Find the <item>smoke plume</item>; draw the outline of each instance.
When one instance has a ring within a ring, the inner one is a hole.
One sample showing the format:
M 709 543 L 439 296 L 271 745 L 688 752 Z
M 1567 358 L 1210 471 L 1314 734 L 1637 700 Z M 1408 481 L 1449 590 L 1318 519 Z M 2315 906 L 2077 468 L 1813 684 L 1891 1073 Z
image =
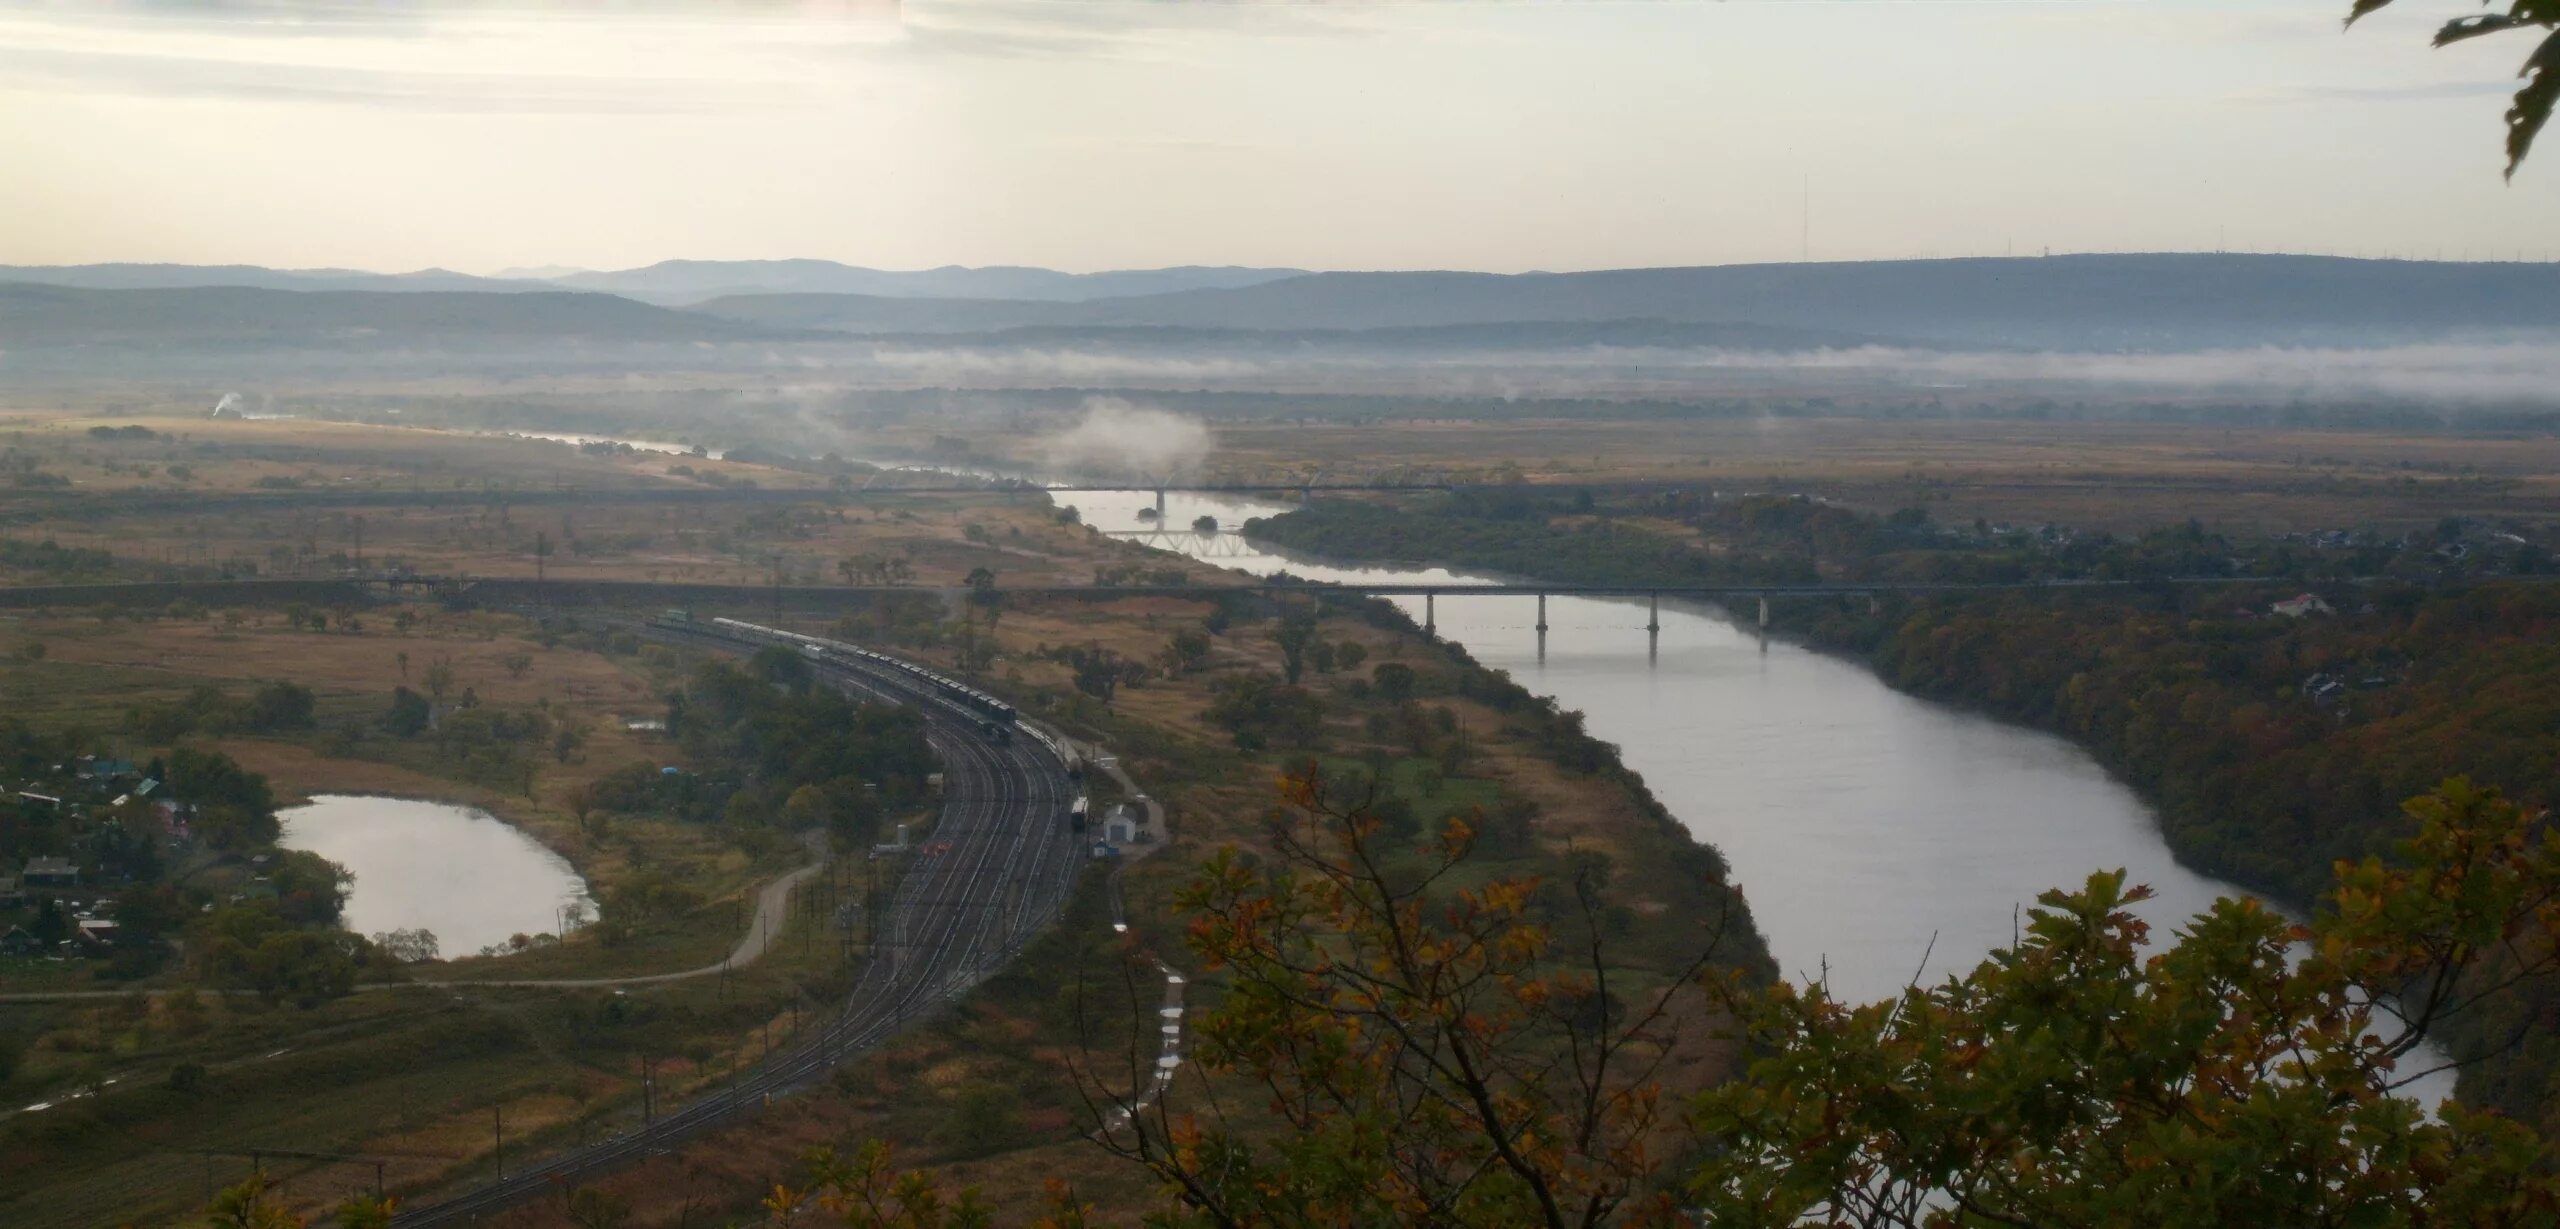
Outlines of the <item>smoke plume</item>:
M 1193 418 L 1111 397 L 1094 397 L 1084 403 L 1082 418 L 1072 427 L 1042 440 L 1043 468 L 1102 475 L 1160 480 L 1199 469 L 1214 445 L 1208 428 Z

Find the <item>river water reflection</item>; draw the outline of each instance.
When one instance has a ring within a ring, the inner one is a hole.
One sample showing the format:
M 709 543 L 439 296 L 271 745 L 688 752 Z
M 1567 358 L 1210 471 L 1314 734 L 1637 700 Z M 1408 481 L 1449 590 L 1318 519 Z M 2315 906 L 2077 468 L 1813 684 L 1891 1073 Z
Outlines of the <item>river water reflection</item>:
M 521 831 L 477 809 L 433 802 L 370 796 L 317 795 L 309 804 L 280 811 L 284 847 L 313 851 L 347 868 L 356 876 L 343 916 L 346 929 L 365 934 L 422 927 L 435 933 L 445 958 L 470 955 L 517 934 L 557 933 L 562 907 L 586 904 L 586 886 L 566 861 Z
M 2080 885 L 2092 870 L 2122 868 L 2159 895 L 2137 911 L 2162 932 L 2237 889 L 2176 865 L 2144 803 L 2068 742 L 1899 694 L 1858 665 L 1757 636 L 1714 608 L 1664 603 L 1658 642 L 1649 646 L 1644 602 L 1550 597 L 1542 648 L 1535 597 L 1441 597 L 1435 607 L 1437 631 L 1529 688 L 1585 715 L 1592 734 L 1614 743 L 1675 817 L 1725 854 L 1784 973 L 1803 981 L 1826 975 L 1835 992 L 1854 1000 L 1888 996 L 1914 977 L 1961 972 L 2012 939 L 2019 912 L 2047 887 Z M 1317 564 L 1232 537 L 1191 533 L 1194 518 L 1211 514 L 1226 528 L 1286 509 L 1283 504 L 1170 495 L 1162 521 L 1174 529 L 1143 540 L 1245 571 L 1332 580 L 1483 581 L 1443 569 L 1346 568 Z M 1123 533 L 1151 527 L 1152 491 L 1063 494 L 1095 528 Z M 1424 599 L 1394 599 L 1419 620 Z

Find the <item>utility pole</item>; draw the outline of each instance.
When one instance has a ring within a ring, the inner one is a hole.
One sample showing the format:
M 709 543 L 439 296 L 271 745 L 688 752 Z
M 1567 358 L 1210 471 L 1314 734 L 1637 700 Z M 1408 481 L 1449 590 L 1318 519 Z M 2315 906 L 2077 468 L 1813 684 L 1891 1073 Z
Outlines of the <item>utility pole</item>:
M 493 1152 L 498 1176 L 502 1181 L 505 1177 L 503 1144 L 503 1129 L 502 1106 L 492 1105 L 494 1147 Z

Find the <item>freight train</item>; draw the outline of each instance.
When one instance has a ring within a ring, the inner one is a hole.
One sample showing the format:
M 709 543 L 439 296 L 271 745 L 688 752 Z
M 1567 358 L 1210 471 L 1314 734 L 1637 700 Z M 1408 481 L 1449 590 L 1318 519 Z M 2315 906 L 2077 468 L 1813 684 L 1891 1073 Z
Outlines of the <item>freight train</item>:
M 984 736 L 1000 741 L 1009 739 L 1018 722 L 1017 710 L 1000 699 L 961 682 L 903 660 L 848 644 L 727 618 L 715 618 L 708 621 L 724 633 L 737 638 L 796 647 L 816 661 L 837 660 L 855 662 L 904 675 L 947 704 L 971 716 Z

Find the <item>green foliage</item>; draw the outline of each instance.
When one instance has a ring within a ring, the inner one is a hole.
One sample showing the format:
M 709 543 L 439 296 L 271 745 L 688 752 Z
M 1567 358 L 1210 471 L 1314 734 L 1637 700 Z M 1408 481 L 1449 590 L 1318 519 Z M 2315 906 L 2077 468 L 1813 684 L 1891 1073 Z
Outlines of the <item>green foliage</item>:
M 409 738 L 424 732 L 432 722 L 432 710 L 426 698 L 405 686 L 396 687 L 391 701 L 380 721 L 381 728 L 396 737 Z
M 367 940 L 326 926 L 296 930 L 272 901 L 253 900 L 208 914 L 197 926 L 189 950 L 198 974 L 213 982 L 254 991 L 269 1002 L 289 1001 L 306 1008 L 351 992 L 359 973 L 379 962 Z
M 1379 694 L 1390 703 L 1400 704 L 1410 699 L 1414 693 L 1418 677 L 1413 668 L 1403 662 L 1382 662 L 1372 671 L 1372 681 Z
M 1996 952 L 1968 976 L 1860 1008 L 1833 1001 L 1818 987 L 1733 996 L 1763 1054 L 1746 1079 L 1704 1096 L 1695 1119 L 1713 1158 L 1691 1180 L 1692 1201 L 1715 1224 L 2409 1225 L 2546 1223 L 2560 1212 L 2560 1181 L 2540 1165 L 2540 1142 L 2527 1126 L 2450 1105 L 2438 1122 L 2398 1093 L 2417 1074 L 2402 1069 L 2428 1027 L 2481 1001 L 2473 974 L 2498 964 L 2500 977 L 2546 977 L 2556 967 L 2549 936 L 2560 921 L 2560 846 L 2515 804 L 2457 780 L 2407 805 L 2421 829 L 2394 866 L 2375 859 L 2343 867 L 2319 920 L 2299 927 L 2254 900 L 2221 900 L 2154 955 L 2142 950 L 2148 929 L 2125 909 L 2150 895 L 2117 872 L 2093 874 L 2082 891 L 2045 893 L 2016 948 Z
M 1230 731 L 1239 749 L 1258 750 L 1276 746 L 1303 749 L 1315 749 L 1323 738 L 1324 702 L 1311 691 L 1285 682 L 1269 673 L 1257 672 L 1219 679 L 1215 687 L 1215 697 L 1206 713 L 1207 720 Z
M 200 838 L 217 848 L 234 850 L 273 844 L 280 832 L 273 794 L 264 777 L 247 771 L 226 755 L 179 746 L 168 759 L 168 789 L 173 796 L 198 805 L 195 829 Z
M 1656 1078 L 1680 1031 L 1671 993 L 1632 990 L 1598 949 L 1560 951 L 1535 877 L 1476 879 L 1459 874 L 1473 843 L 1467 823 L 1451 820 L 1415 868 L 1395 869 L 1407 856 L 1365 800 L 1343 800 L 1311 769 L 1283 778 L 1288 813 L 1271 827 L 1272 862 L 1258 866 L 1233 848 L 1217 852 L 1177 903 L 1193 914 L 1187 941 L 1221 986 L 1216 1006 L 1193 1017 L 1198 1062 L 1264 1090 L 1282 1131 L 1244 1131 L 1171 1105 L 1123 1106 L 1101 1141 L 1153 1170 L 1183 1207 L 1174 1224 L 1263 1225 L 1476 1224 L 1481 1225 L 1677 1224 L 1664 1165 L 1671 1106 Z M 1589 882 L 1575 884 L 1572 927 L 1587 932 L 1598 901 Z
M 596 782 L 594 805 L 622 812 L 666 811 L 699 823 L 731 817 L 758 823 L 780 815 L 796 790 L 815 786 L 825 798 L 829 819 L 848 840 L 865 841 L 885 808 L 908 805 L 924 798 L 926 778 L 937 769 L 920 717 L 909 709 L 855 701 L 832 689 L 815 686 L 803 658 L 787 653 L 760 654 L 745 671 L 721 661 L 706 662 L 670 706 L 669 727 L 700 773 L 663 774 L 635 765 Z
M 2510 179 L 2526 158 L 2560 95 L 2560 5 L 2548 0 L 2511 0 L 2505 11 L 2470 15 L 2446 20 L 2433 39 L 2437 48 L 2498 33 L 2545 31 L 2539 43 L 2527 57 L 2519 75 L 2525 79 L 2504 118 L 2506 130 L 2507 175 Z M 2349 23 L 2388 6 L 2393 0 L 2353 0 Z
M 315 697 L 311 689 L 286 681 L 278 681 L 259 686 L 245 706 L 241 715 L 242 724 L 248 730 L 259 733 L 278 733 L 310 729 L 314 724 Z

